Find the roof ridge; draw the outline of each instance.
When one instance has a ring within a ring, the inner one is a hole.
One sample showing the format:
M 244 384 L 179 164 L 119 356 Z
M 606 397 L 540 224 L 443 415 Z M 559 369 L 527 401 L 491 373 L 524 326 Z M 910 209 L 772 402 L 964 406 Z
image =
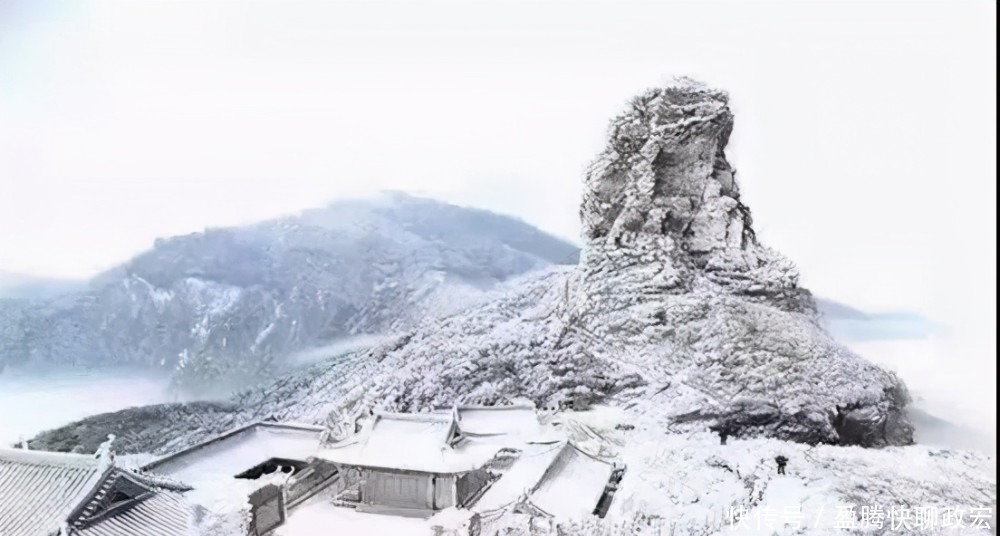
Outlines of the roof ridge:
M 533 403 L 514 403 L 516 404 L 502 405 L 459 405 L 455 407 L 460 411 L 465 410 L 505 410 L 528 409 L 535 411 L 538 409 Z
M 416 422 L 437 422 L 444 423 L 451 422 L 454 417 L 450 414 L 414 413 L 398 413 L 377 411 L 375 414 L 376 420 L 394 420 Z
M 23 464 L 60 467 L 97 468 L 100 462 L 94 455 L 34 450 L 0 448 L 0 461 L 6 461 Z
M 165 490 L 179 492 L 189 491 L 193 489 L 191 486 L 180 480 L 153 472 L 148 472 L 137 469 L 118 468 L 122 477 L 130 479 L 144 485 L 150 486 L 160 490 Z
M 257 421 L 246 428 L 252 428 L 257 427 L 262 428 L 285 429 L 305 431 L 322 431 L 325 429 L 321 426 L 306 423 L 292 422 L 281 422 L 261 421 Z
M 239 426 L 233 427 L 209 438 L 189 446 L 157 458 L 136 468 L 141 471 L 153 471 L 160 466 L 190 452 L 204 448 L 241 434 L 252 432 L 265 428 L 322 432 L 323 428 L 319 426 L 314 426 L 298 423 L 285 423 L 272 421 L 254 420 Z

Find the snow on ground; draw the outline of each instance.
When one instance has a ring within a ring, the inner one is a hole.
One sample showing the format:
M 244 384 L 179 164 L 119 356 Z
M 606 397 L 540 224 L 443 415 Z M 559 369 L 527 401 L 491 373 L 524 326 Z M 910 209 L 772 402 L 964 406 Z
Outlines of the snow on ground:
M 484 536 L 492 536 L 503 527 L 517 527 L 509 535 L 558 534 L 570 536 L 606 536 L 684 534 L 756 534 L 760 535 L 872 533 L 905 534 L 986 534 L 996 523 L 996 484 L 994 460 L 985 454 L 919 445 L 878 449 L 801 444 L 770 439 L 732 439 L 723 446 L 716 435 L 707 432 L 673 433 L 653 402 L 637 401 L 628 408 L 599 406 L 587 411 L 559 413 L 548 419 L 586 452 L 608 457 L 627 467 L 605 520 L 583 515 L 571 520 L 564 516 L 551 520 L 527 519 L 506 507 L 533 485 L 549 464 L 531 460 L 551 460 L 555 445 L 525 445 L 521 456 L 472 509 L 483 516 Z M 293 511 L 275 536 L 310 536 L 326 533 L 380 536 L 422 536 L 433 534 L 435 525 L 453 529 L 467 519 L 468 511 L 443 512 L 428 520 L 359 512 L 332 504 L 328 493 L 321 493 Z M 560 488 L 557 502 L 584 513 L 595 506 L 593 486 L 568 486 Z M 778 475 L 775 458 L 781 454 L 789 459 L 785 475 Z M 221 485 L 210 493 L 234 492 L 243 497 L 249 491 Z M 549 527 L 531 532 L 526 526 Z
M 994 460 L 984 454 L 920 446 L 865 449 L 857 447 L 815 446 L 769 439 L 731 440 L 721 446 L 718 436 L 708 433 L 668 434 L 653 408 L 636 407 L 632 410 L 600 408 L 567 416 L 613 444 L 627 468 L 604 525 L 624 524 L 641 517 L 671 534 L 752 534 L 841 533 L 848 527 L 860 532 L 873 527 L 879 511 L 886 529 L 896 533 L 968 533 L 974 525 L 995 524 L 996 482 Z M 778 475 L 775 459 L 779 454 L 788 457 L 787 476 Z M 935 520 L 916 521 L 933 509 Z M 629 430 L 615 430 L 617 424 L 635 426 Z M 965 532 L 955 526 L 960 517 Z
M 956 446 L 956 435 L 944 429 L 934 441 L 926 440 L 928 430 L 917 421 L 917 440 L 928 445 L 872 450 L 847 447 L 810 446 L 763 439 L 747 441 L 732 439 L 723 447 L 712 434 L 671 435 L 656 406 L 640 404 L 630 409 L 602 407 L 586 412 L 556 416 L 588 452 L 610 446 L 628 467 L 605 524 L 623 526 L 642 516 L 659 516 L 655 522 L 681 533 L 795 533 L 795 512 L 800 512 L 804 533 L 837 533 L 838 506 L 854 506 L 858 522 L 863 508 L 881 507 L 887 528 L 893 508 L 913 516 L 919 507 L 936 506 L 938 527 L 943 525 L 948 508 L 959 508 L 967 525 L 984 512 L 973 508 L 992 507 L 996 497 L 995 458 L 933 446 Z M 0 374 L 0 442 L 7 443 L 85 415 L 169 399 L 165 383 L 123 374 L 87 374 L 53 377 L 21 377 Z M 942 365 L 943 347 L 928 340 L 849 343 L 855 352 L 898 371 L 912 391 L 917 409 L 970 426 L 993 425 L 988 435 L 995 451 L 995 407 L 983 401 L 982 384 L 968 381 L 977 373 L 959 362 Z M 298 509 L 278 535 L 318 534 L 315 526 L 341 534 L 429 535 L 430 524 L 426 521 L 360 513 L 330 505 L 309 503 Z M 248 490 L 236 489 L 229 474 L 217 494 L 245 501 Z M 781 453 L 790 459 L 787 476 L 776 475 L 774 457 Z M 493 491 L 502 491 L 507 483 L 511 497 L 524 490 L 512 479 L 495 482 Z M 731 520 L 743 507 L 747 518 L 737 527 Z M 615 430 L 617 424 L 633 425 L 634 430 Z M 959 530 L 948 530 L 946 534 L 970 533 Z M 261 460 L 247 460 L 247 468 Z M 605 534 L 586 530 L 577 534 Z M 769 524 L 783 524 L 771 531 Z M 898 529 L 893 533 L 918 532 Z
M 274 536 L 316 536 L 322 534 L 333 534 L 349 536 L 430 536 L 431 532 L 431 525 L 428 520 L 370 513 L 360 513 L 351 508 L 335 506 L 329 503 L 329 497 L 321 494 L 293 510 L 285 524 L 277 529 Z
M 278 472 L 270 475 L 264 475 L 258 479 L 252 480 L 247 479 L 223 478 L 212 480 L 205 479 L 192 484 L 191 482 L 182 480 L 186 484 L 192 485 L 195 489 L 186 493 L 185 498 L 192 503 L 202 506 L 214 515 L 226 515 L 241 511 L 249 508 L 249 496 L 257 490 L 269 484 L 283 486 L 288 478 L 287 474 Z
M 905 383 L 913 400 L 910 406 L 910 416 L 915 428 L 914 439 L 920 444 L 978 450 L 996 456 L 996 334 L 967 326 L 946 327 L 937 325 L 919 317 L 898 314 L 859 319 L 831 319 L 827 327 L 837 340 L 867 359 L 895 372 Z

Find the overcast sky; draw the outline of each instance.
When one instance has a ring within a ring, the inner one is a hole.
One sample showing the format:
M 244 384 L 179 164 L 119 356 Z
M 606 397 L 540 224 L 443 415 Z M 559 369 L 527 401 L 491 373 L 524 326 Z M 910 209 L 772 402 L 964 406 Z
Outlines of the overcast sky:
M 0 270 L 66 277 L 89 276 L 151 246 L 153 238 L 263 219 L 379 189 L 402 189 L 516 215 L 557 235 L 577 239 L 582 170 L 601 147 L 607 123 L 630 96 L 675 74 L 689 74 L 730 91 L 737 122 L 729 153 L 762 239 L 797 262 L 812 290 L 867 309 L 917 309 L 945 321 L 991 328 L 995 322 L 996 10 L 995 1 L 943 2 L 500 2 L 86 1 L 0 0 Z

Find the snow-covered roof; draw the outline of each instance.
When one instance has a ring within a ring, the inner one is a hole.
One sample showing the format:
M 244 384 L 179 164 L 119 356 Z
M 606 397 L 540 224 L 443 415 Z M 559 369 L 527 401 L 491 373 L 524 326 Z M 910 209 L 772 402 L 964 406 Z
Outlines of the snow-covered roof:
M 318 447 L 322 428 L 310 425 L 291 423 L 256 422 L 227 432 L 197 445 L 146 464 L 142 469 L 179 479 L 193 486 L 194 490 L 185 495 L 187 499 L 217 514 L 232 512 L 246 507 L 250 493 L 276 479 L 281 480 L 289 476 L 281 472 L 254 480 L 236 479 L 237 475 L 273 458 L 305 461 L 314 456 Z
M 525 435 L 535 435 L 541 433 L 541 428 L 534 405 L 523 404 L 510 406 L 458 406 L 457 410 L 459 426 L 464 434 L 473 435 L 500 435 L 504 434 Z
M 92 455 L 83 455 L 22 450 L 0 449 L 0 536 L 36 536 L 41 533 L 58 531 L 61 525 L 81 502 L 85 499 L 103 478 L 99 460 Z
M 317 449 L 322 428 L 309 425 L 282 423 L 262 423 L 258 422 L 238 428 L 182 451 L 164 457 L 145 465 L 143 469 L 178 478 L 196 486 L 207 479 L 231 478 L 240 473 L 272 458 L 281 458 L 304 461 L 313 456 Z
M 427 536 L 431 533 L 430 528 L 424 519 L 417 517 L 407 517 L 391 515 L 382 515 L 360 512 L 351 508 L 338 507 L 331 503 L 329 497 L 318 496 L 310 499 L 290 512 L 285 524 L 276 528 L 272 536 L 314 536 L 318 535 L 381 536 Z
M 494 443 L 467 439 L 456 442 L 458 429 L 454 414 L 418 414 L 376 413 L 359 433 L 341 442 L 321 449 L 316 456 L 334 463 L 344 465 L 448 474 L 465 472 L 480 468 L 496 454 L 500 447 Z
M 142 474 L 121 468 L 96 456 L 39 451 L 0 449 L 0 536 L 35 536 L 57 532 L 64 522 L 83 535 L 104 536 L 185 536 L 192 533 L 194 521 L 193 509 L 178 494 L 165 490 L 184 491 L 190 488 L 179 482 L 149 474 Z M 122 483 L 126 483 L 143 496 L 134 504 L 121 510 L 106 511 L 106 498 Z M 184 526 L 185 531 L 175 530 Z
M 487 512 L 507 508 L 525 499 L 535 510 L 564 519 L 576 519 L 591 515 L 607 485 L 614 469 L 613 465 L 584 453 L 567 440 L 554 444 L 530 444 L 525 446 L 517 460 L 488 490 L 472 508 L 479 512 Z
M 575 447 L 568 442 L 563 448 L 530 494 L 530 502 L 543 511 L 560 519 L 578 519 L 592 515 L 614 471 L 613 465 L 591 456 Z
M 485 512 L 502 509 L 514 504 L 523 496 L 530 492 L 542 479 L 545 473 L 565 446 L 565 441 L 553 444 L 530 444 L 523 447 L 519 456 L 514 462 L 474 505 L 473 509 L 480 512 Z
M 197 532 L 197 518 L 195 509 L 178 494 L 170 492 L 159 492 L 112 516 L 106 517 L 95 523 L 78 530 L 75 534 L 83 536 L 195 536 Z

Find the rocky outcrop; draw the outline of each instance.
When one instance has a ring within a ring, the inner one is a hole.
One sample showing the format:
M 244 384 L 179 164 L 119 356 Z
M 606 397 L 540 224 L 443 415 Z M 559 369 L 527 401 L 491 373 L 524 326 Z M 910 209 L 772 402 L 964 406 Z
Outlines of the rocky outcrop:
M 483 402 L 525 396 L 550 406 L 564 400 L 621 400 L 650 397 L 662 402 L 662 412 L 686 427 L 725 426 L 735 435 L 764 435 L 814 443 L 847 443 L 873 446 L 910 443 L 912 431 L 902 411 L 908 400 L 905 388 L 894 375 L 861 359 L 833 341 L 821 328 L 810 293 L 798 286 L 798 274 L 791 262 L 760 244 L 753 230 L 749 209 L 740 201 L 738 182 L 723 152 L 734 124 L 726 94 L 689 80 L 642 93 L 610 126 L 608 145 L 587 172 L 581 215 L 586 243 L 576 270 L 562 270 L 512 290 L 508 297 L 421 328 L 409 342 L 385 356 L 386 374 L 379 376 L 364 403 L 413 410 L 462 398 Z
M 909 398 L 897 377 L 859 358 L 833 341 L 819 325 L 811 293 L 798 286 L 799 274 L 792 263 L 757 240 L 748 207 L 741 202 L 736 174 L 724 153 L 734 123 L 726 94 L 685 78 L 663 88 L 652 89 L 633 99 L 627 110 L 610 124 L 608 144 L 587 173 L 581 213 L 586 243 L 576 277 L 567 318 L 591 340 L 627 348 L 641 356 L 647 379 L 656 376 L 680 395 L 678 383 L 696 391 L 694 403 L 677 403 L 693 393 L 684 393 L 672 402 L 689 420 L 694 414 L 732 432 L 771 435 L 809 442 L 837 442 L 868 445 L 904 444 L 911 441 L 912 430 L 902 410 Z
M 633 99 L 628 110 L 611 123 L 607 147 L 592 165 L 586 179 L 581 211 L 584 234 L 590 244 L 628 244 L 664 236 L 680 250 L 699 256 L 725 250 L 741 251 L 752 254 L 757 246 L 750 224 L 749 211 L 740 202 L 734 171 L 726 160 L 724 150 L 733 127 L 733 116 L 728 107 L 726 94 L 684 80 L 682 84 L 650 90 Z
M 799 276 L 790 262 L 759 243 L 754 232 L 749 208 L 741 202 L 735 171 L 724 154 L 734 123 L 726 94 L 685 78 L 665 87 L 649 90 L 632 100 L 628 109 L 611 123 L 608 145 L 591 166 L 586 178 L 581 213 L 586 245 L 582 266 L 584 285 L 608 272 L 637 269 L 645 275 L 634 279 L 641 287 L 634 290 L 651 294 L 690 291 L 699 277 L 714 283 L 722 291 L 795 311 L 810 313 L 816 309 L 807 292 L 797 286 Z

